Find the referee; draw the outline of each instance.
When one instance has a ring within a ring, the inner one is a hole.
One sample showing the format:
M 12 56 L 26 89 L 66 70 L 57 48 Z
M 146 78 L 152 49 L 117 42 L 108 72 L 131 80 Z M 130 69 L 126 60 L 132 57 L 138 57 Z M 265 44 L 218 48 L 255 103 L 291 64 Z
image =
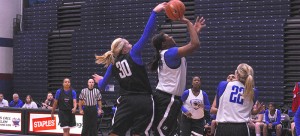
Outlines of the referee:
M 93 79 L 89 79 L 88 82 L 88 88 L 86 88 L 82 89 L 82 90 L 79 97 L 79 106 L 80 114 L 83 114 L 83 126 L 81 135 L 84 136 L 96 136 L 98 135 L 97 124 L 97 112 L 99 116 L 100 115 L 102 110 L 101 107 L 102 107 L 101 98 L 102 97 L 99 90 L 95 88 L 94 89 L 94 84 L 95 84 Z M 83 111 L 83 107 L 84 105 L 84 109 Z M 98 107 L 98 111 L 97 108 L 97 106 Z M 98 106 L 97 105 L 98 102 Z

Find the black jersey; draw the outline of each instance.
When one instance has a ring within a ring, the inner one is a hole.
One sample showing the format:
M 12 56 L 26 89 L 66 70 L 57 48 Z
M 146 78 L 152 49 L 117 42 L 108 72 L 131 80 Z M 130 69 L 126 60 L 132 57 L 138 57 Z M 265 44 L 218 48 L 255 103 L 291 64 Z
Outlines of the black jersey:
M 59 110 L 71 110 L 73 107 L 73 102 L 72 91 L 74 90 L 72 90 L 67 94 L 66 95 L 63 89 L 61 89 L 58 101 L 58 106 Z
M 116 57 L 115 63 L 113 66 L 112 72 L 115 77 L 119 82 L 121 90 L 120 91 L 120 95 L 133 94 L 143 94 L 148 93 L 148 94 L 152 93 L 151 88 L 146 70 L 145 66 L 136 64 L 132 59 L 129 53 L 124 55 L 123 54 L 119 55 L 117 59 Z

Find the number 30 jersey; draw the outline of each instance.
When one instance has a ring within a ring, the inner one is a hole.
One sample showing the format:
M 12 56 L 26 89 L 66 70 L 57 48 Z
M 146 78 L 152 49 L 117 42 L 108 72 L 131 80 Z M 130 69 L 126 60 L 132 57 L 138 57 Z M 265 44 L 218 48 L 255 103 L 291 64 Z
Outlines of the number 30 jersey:
M 118 81 L 120 85 L 120 90 L 119 94 L 121 95 L 134 94 L 151 94 L 152 92 L 148 77 L 145 66 L 136 64 L 132 59 L 129 52 L 128 54 L 127 54 L 122 55 L 119 55 L 117 59 L 116 57 L 115 63 L 113 66 L 112 72 L 114 76 Z
M 230 82 L 222 81 L 219 85 L 217 89 L 217 100 L 218 110 L 217 114 L 216 119 L 217 122 L 230 123 L 239 123 L 248 122 L 250 118 L 252 108 L 254 103 L 253 100 L 250 100 L 244 99 L 242 95 L 244 91 L 245 87 L 241 82 L 237 81 Z

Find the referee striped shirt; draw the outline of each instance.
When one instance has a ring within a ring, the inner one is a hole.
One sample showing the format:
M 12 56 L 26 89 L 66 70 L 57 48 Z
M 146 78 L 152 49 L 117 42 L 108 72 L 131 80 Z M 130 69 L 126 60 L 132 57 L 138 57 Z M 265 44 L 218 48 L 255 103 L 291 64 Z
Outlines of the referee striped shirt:
M 80 100 L 84 100 L 85 101 L 85 105 L 88 106 L 95 106 L 97 105 L 97 101 L 100 101 L 102 97 L 100 91 L 96 88 L 91 89 L 87 88 L 86 88 L 82 89 L 82 90 L 79 97 Z

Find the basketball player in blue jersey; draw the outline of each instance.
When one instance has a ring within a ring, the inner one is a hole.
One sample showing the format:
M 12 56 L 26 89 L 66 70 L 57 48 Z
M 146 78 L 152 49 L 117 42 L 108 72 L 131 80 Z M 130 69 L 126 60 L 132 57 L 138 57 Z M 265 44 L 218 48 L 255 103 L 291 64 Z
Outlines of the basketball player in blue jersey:
M 63 129 L 63 136 L 70 136 L 70 128 L 76 126 L 76 121 L 75 114 L 77 106 L 76 95 L 76 91 L 71 88 L 71 80 L 68 78 L 64 78 L 63 81 L 63 87 L 57 90 L 55 96 L 53 107 L 51 111 L 51 115 L 52 121 L 54 118 L 54 114 L 57 106 L 59 110 L 58 113 L 60 127 Z
M 161 12 L 165 8 L 166 4 L 165 2 L 156 6 L 153 10 L 147 24 L 145 28 L 142 36 L 133 47 L 127 40 L 122 38 L 118 38 L 113 41 L 111 45 L 111 51 L 106 52 L 103 56 L 96 56 L 96 63 L 105 65 L 105 67 L 108 67 L 106 72 L 103 78 L 97 74 L 93 75 L 94 79 L 98 84 L 98 86 L 102 91 L 107 83 L 112 73 L 116 79 L 117 79 L 120 85 L 120 90 L 119 92 L 120 96 L 117 101 L 118 103 L 115 114 L 112 121 L 112 129 L 109 136 L 118 136 L 116 135 L 124 136 L 129 128 L 131 128 L 131 134 L 135 136 L 148 136 L 154 117 L 154 104 L 152 96 L 152 92 L 149 80 L 147 74 L 146 69 L 142 60 L 142 52 L 152 32 L 155 28 L 156 19 L 157 13 Z
M 276 133 L 276 136 L 280 136 L 281 134 L 282 125 L 281 124 L 281 114 L 280 110 L 276 109 L 274 103 L 272 102 L 270 102 L 268 106 L 268 108 L 265 112 L 264 114 L 265 120 L 265 124 L 263 126 L 263 135 L 266 136 L 269 134 L 267 133 L 273 130 L 274 131 L 275 129 Z
M 217 105 L 218 108 L 216 120 L 218 124 L 216 131 L 215 136 L 250 136 L 249 130 L 247 124 L 250 119 L 250 114 L 256 114 L 263 110 L 263 105 L 257 101 L 254 106 L 254 72 L 251 66 L 244 63 L 240 63 L 235 71 L 235 78 L 237 79 L 231 82 L 223 81 L 218 85 L 216 97 Z M 256 107 L 255 109 L 251 107 Z
M 154 94 L 155 108 L 155 117 L 153 125 L 154 135 L 157 136 L 168 136 L 174 134 L 177 127 L 177 117 L 180 111 L 182 105 L 181 96 L 185 89 L 186 83 L 186 74 L 187 66 L 185 56 L 190 55 L 200 47 L 199 35 L 200 31 L 205 25 L 205 19 L 197 17 L 194 25 L 187 19 L 184 16 L 180 21 L 186 24 L 188 29 L 191 41 L 187 45 L 180 47 L 176 47 L 176 43 L 172 37 L 162 32 L 158 34 L 153 37 L 152 42 L 153 46 L 155 47 L 156 53 L 153 60 L 149 65 L 152 71 L 158 71 L 158 83 Z
M 181 117 L 181 122 L 180 126 L 181 134 L 182 136 L 199 135 L 203 135 L 204 133 L 204 122 L 205 124 L 204 115 L 204 110 L 208 111 L 210 109 L 210 105 L 208 97 L 205 91 L 201 90 L 201 81 L 200 77 L 196 76 L 194 76 L 192 82 L 192 87 L 191 89 L 185 90 L 181 97 L 182 101 L 183 101 L 183 105 L 181 109 L 183 113 Z

